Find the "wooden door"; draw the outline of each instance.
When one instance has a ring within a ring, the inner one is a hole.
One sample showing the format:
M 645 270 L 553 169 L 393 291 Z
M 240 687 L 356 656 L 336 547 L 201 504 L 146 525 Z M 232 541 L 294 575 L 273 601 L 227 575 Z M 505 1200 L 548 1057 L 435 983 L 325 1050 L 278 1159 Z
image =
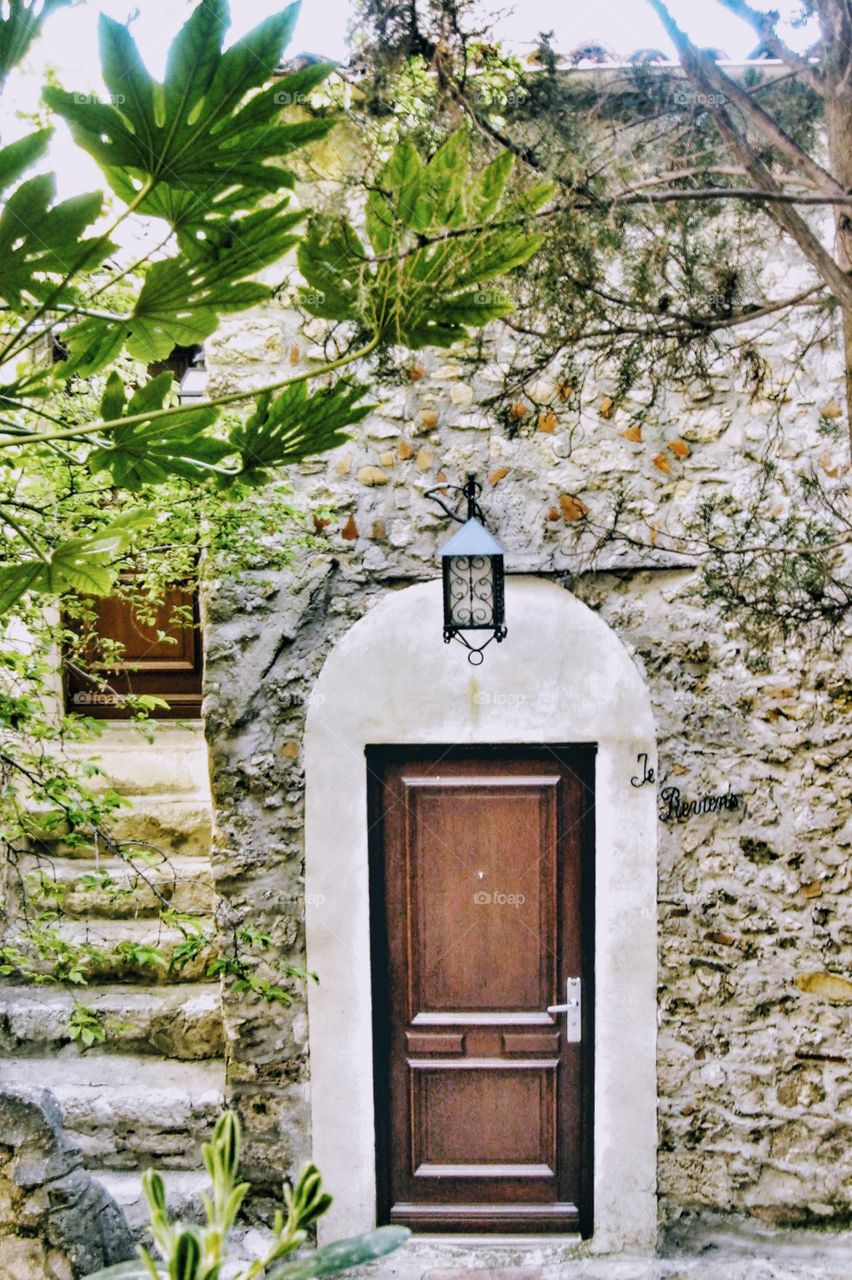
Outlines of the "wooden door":
M 75 666 L 68 670 L 66 678 L 66 703 L 69 711 L 105 719 L 126 718 L 129 714 L 122 697 L 128 693 L 153 695 L 166 701 L 169 708 L 158 708 L 150 713 L 156 718 L 197 718 L 201 713 L 203 657 L 198 611 L 197 589 L 188 586 L 167 589 L 152 621 L 141 619 L 128 601 L 119 597 L 105 597 L 95 600 L 94 645 L 100 639 L 119 641 L 123 647 L 121 660 L 113 665 L 92 661 L 92 669 L 98 678 L 93 680 Z
M 591 1232 L 592 937 L 591 830 L 593 803 L 593 754 L 587 749 L 513 750 L 368 751 L 372 777 L 374 993 L 379 1219 L 426 1231 Z M 548 1006 L 565 1004 L 567 979 L 582 981 L 582 1019 L 572 1041 L 564 1013 L 549 1013 Z

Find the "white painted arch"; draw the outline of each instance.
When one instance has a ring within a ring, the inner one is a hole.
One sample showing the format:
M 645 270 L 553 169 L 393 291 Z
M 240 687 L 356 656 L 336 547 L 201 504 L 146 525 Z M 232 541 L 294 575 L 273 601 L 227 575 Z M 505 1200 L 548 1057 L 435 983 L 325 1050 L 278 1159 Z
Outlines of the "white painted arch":
M 443 644 L 441 583 L 434 581 L 389 592 L 333 647 L 312 694 L 306 729 L 306 917 L 308 966 L 321 976 L 309 993 L 313 1155 L 336 1199 L 323 1223 L 326 1240 L 369 1229 L 375 1224 L 375 1165 L 369 912 L 366 745 L 386 744 L 596 743 L 595 1100 L 594 1140 L 595 1250 L 653 1249 L 656 1231 L 656 787 L 631 785 L 640 751 L 656 764 L 654 725 L 647 689 L 627 650 L 600 617 L 559 586 L 541 579 L 520 577 L 507 580 L 507 640 L 489 647 L 483 666 L 470 667 L 460 646 Z

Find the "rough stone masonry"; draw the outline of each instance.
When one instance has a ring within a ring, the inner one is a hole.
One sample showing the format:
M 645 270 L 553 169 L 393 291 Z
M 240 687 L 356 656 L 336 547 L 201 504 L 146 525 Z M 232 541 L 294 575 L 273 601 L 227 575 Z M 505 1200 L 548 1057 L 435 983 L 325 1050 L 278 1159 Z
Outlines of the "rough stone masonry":
M 658 729 L 659 787 L 677 788 L 684 801 L 735 794 L 742 800 L 659 824 L 659 1193 L 662 1224 L 712 1212 L 747 1214 L 776 1224 L 847 1223 L 852 1205 L 852 921 L 848 910 L 850 820 L 849 719 L 852 695 L 839 655 L 779 647 L 764 670 L 752 662 L 742 636 L 696 599 L 694 569 L 672 555 L 614 547 L 588 572 L 574 533 L 626 478 L 659 528 L 677 530 L 679 515 L 721 487 L 743 494 L 758 473 L 772 407 L 719 372 L 712 388 L 676 386 L 639 430 L 614 405 L 606 378 L 588 378 L 579 408 L 544 377 L 519 404 L 515 439 L 480 407 L 512 353 L 494 345 L 490 360 L 472 372 L 461 353 L 417 353 L 402 384 L 379 392 L 380 404 L 347 445 L 292 472 L 297 504 L 334 511 L 312 546 L 296 548 L 286 571 L 258 567 L 237 581 L 223 579 L 208 592 L 206 711 L 217 827 L 214 874 L 233 915 L 270 930 L 280 956 L 303 959 L 302 729 L 314 682 L 331 645 L 384 593 L 439 573 L 436 551 L 451 529 L 423 491 L 444 479 L 457 484 L 472 470 L 485 482 L 482 503 L 490 526 L 507 549 L 507 570 L 551 576 L 599 612 L 626 645 L 650 688 Z M 247 1158 L 255 1176 L 273 1183 L 307 1156 L 310 1147 L 306 1015 L 300 1003 L 287 1010 L 231 995 L 226 1002 L 230 1086 L 249 1128 Z M 212 392 L 259 384 L 318 360 L 317 331 L 286 310 L 271 307 L 226 325 L 209 356 Z M 820 418 L 839 413 L 842 382 L 839 350 L 813 350 L 781 409 L 780 477 L 808 466 L 836 476 L 848 464 L 844 445 L 819 433 Z M 761 354 L 779 368 L 795 351 L 795 333 L 774 325 L 756 338 Z

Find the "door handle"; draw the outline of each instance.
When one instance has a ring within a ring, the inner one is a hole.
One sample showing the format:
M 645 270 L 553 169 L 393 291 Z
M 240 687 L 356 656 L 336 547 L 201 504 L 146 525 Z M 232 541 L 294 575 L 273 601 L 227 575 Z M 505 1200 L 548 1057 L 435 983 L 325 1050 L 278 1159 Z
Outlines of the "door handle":
M 568 978 L 566 982 L 566 1003 L 547 1007 L 547 1012 L 552 1014 L 559 1013 L 566 1013 L 565 1029 L 567 1043 L 580 1043 L 582 1036 L 581 1017 L 582 1013 L 581 996 L 581 978 Z

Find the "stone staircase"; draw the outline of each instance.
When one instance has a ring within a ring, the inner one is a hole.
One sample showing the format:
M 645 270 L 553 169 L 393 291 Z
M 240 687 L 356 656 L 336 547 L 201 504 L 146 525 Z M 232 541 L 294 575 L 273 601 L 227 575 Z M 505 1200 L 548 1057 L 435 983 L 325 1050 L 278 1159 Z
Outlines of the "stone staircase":
M 86 1165 L 122 1207 L 134 1232 L 142 1233 L 148 1218 L 141 1192 L 141 1172 L 151 1165 L 164 1171 L 173 1212 L 192 1213 L 207 1182 L 200 1151 L 223 1104 L 225 1070 L 219 982 L 203 978 L 209 954 L 204 950 L 176 975 L 147 961 L 139 948 L 153 943 L 167 954 L 185 939 L 179 927 L 164 926 L 157 916 L 164 900 L 178 913 L 209 914 L 213 901 L 210 861 L 211 810 L 205 745 L 201 731 L 162 723 L 152 744 L 126 725 L 108 725 L 98 743 L 68 749 L 83 757 L 96 756 L 107 776 L 90 785 L 112 786 L 133 802 L 109 826 L 117 838 L 142 845 L 136 869 L 91 847 L 68 847 L 55 837 L 46 860 L 24 859 L 23 873 L 39 869 L 62 889 L 63 915 L 57 926 L 63 937 L 92 945 L 104 954 L 91 969 L 88 985 L 72 988 L 54 984 L 0 985 L 0 1082 L 49 1088 L 62 1108 L 65 1131 L 82 1147 Z M 86 1048 L 72 1038 L 69 1019 L 78 1003 L 96 1014 L 107 1033 L 106 1040 Z

